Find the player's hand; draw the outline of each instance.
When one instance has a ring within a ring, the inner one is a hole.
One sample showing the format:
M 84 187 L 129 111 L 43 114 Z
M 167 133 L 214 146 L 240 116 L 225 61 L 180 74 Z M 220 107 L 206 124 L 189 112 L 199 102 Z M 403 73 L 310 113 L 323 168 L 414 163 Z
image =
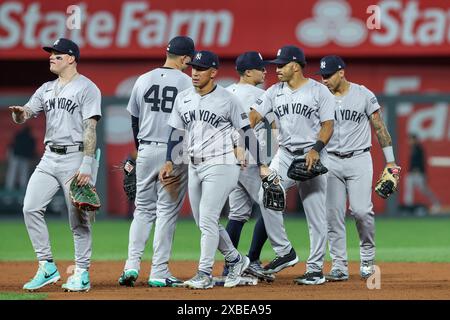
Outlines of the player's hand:
M 19 115 L 21 114 L 26 110 L 21 106 L 10 106 L 9 109 L 13 114 L 14 112 L 17 116 L 21 116 Z
M 270 175 L 271 173 L 271 172 L 270 168 L 266 165 L 262 165 L 258 168 L 260 168 L 260 175 L 261 179 L 265 178 L 265 177 Z
M 159 175 L 159 180 L 162 181 L 166 178 L 171 176 L 171 174 L 173 170 L 173 163 L 170 161 L 166 161 L 162 168 L 161 169 Z
M 75 179 L 77 179 L 77 185 L 79 186 L 83 186 L 88 184 L 91 180 L 91 175 L 89 174 L 85 174 L 81 173 L 78 171 L 75 176 Z
M 234 154 L 240 165 L 242 171 L 247 165 L 247 162 L 246 158 L 245 149 L 239 146 L 236 146 L 234 149 Z
M 310 171 L 313 165 L 319 160 L 320 160 L 320 156 L 318 152 L 316 150 L 312 149 L 306 154 L 305 161 L 306 159 L 307 170 Z

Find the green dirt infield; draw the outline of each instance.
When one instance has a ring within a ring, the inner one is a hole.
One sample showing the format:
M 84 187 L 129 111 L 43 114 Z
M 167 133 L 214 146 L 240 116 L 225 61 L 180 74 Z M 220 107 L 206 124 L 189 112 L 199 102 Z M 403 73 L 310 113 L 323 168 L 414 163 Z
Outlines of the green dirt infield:
M 376 217 L 376 260 L 387 262 L 450 262 L 450 218 L 392 218 Z M 131 220 L 99 220 L 93 224 L 93 249 L 92 260 L 97 261 L 125 261 L 127 257 L 128 235 Z M 2 240 L 0 244 L 0 261 L 35 261 L 35 256 L 23 220 L 0 220 L 0 233 Z M 172 255 L 173 260 L 187 260 L 198 261 L 200 248 L 200 233 L 192 219 L 180 219 L 177 224 Z M 72 235 L 67 219 L 48 221 L 52 249 L 55 260 L 72 260 L 74 255 Z M 309 237 L 305 218 L 286 217 L 286 229 L 289 237 L 301 261 L 306 261 L 309 251 Z M 359 242 L 354 220 L 350 218 L 347 221 L 347 232 L 348 254 L 350 261 L 359 261 Z M 244 227 L 238 249 L 243 253 L 247 253 L 250 245 L 255 220 L 251 219 Z M 268 242 L 261 253 L 261 260 L 271 260 L 275 255 Z M 149 261 L 152 253 L 151 242 L 149 240 L 143 259 Z M 216 258 L 219 260 L 224 259 L 217 253 Z M 222 224 L 226 226 L 226 220 L 222 220 Z M 331 261 L 328 254 L 326 260 Z

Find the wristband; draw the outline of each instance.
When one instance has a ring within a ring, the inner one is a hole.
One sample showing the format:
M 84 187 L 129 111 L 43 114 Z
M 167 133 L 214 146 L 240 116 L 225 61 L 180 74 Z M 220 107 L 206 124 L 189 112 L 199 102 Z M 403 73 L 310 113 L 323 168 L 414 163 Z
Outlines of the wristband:
M 84 155 L 81 165 L 79 169 L 79 173 L 82 174 L 91 175 L 91 171 L 92 165 L 94 158 L 90 156 Z
M 319 140 L 317 140 L 317 141 L 313 147 L 311 148 L 314 150 L 318 152 L 319 154 L 321 151 L 325 146 L 325 143 L 323 141 Z
M 382 148 L 386 162 L 388 163 L 391 162 L 395 162 L 395 156 L 394 158 L 393 147 L 391 146 L 386 147 Z

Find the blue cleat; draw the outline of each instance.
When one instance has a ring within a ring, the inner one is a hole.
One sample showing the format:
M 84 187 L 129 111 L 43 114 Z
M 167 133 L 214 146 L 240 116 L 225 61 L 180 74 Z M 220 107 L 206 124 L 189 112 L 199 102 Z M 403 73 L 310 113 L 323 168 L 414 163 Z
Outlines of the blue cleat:
M 62 288 L 67 292 L 86 292 L 90 290 L 90 281 L 89 272 L 85 269 L 83 269 L 76 267 L 73 275 L 69 277 L 66 283 L 62 285 Z
M 23 288 L 25 290 L 33 291 L 43 287 L 46 285 L 56 283 L 60 279 L 60 275 L 54 262 L 43 261 L 39 261 L 39 267 L 37 272 L 33 279 L 24 285 Z

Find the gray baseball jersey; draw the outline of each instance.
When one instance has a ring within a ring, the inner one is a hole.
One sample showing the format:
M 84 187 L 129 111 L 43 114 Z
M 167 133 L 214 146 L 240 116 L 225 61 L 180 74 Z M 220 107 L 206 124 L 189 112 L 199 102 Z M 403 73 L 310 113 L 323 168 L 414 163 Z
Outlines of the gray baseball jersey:
M 201 252 L 198 270 L 211 274 L 217 248 L 224 255 L 226 260 L 230 262 L 238 258 L 239 253 L 234 247 L 227 232 L 219 222 L 220 214 L 228 196 L 237 183 L 240 169 L 236 164 L 231 137 L 232 131 L 250 125 L 247 114 L 236 97 L 221 86 L 217 85 L 210 93 L 200 96 L 194 88 L 183 91 L 176 97 L 174 109 L 169 120 L 169 125 L 175 128 L 185 130 L 189 155 L 193 160 L 189 165 L 189 179 L 188 183 L 189 197 L 194 218 L 201 231 Z
M 335 116 L 335 123 L 333 135 L 326 147 L 329 152 L 332 151 L 343 153 L 351 152 L 357 150 L 362 150 L 371 146 L 371 134 L 369 117 L 374 112 L 381 109 L 374 94 L 364 86 L 350 83 L 349 92 L 344 96 L 335 96 L 336 105 Z
M 56 80 L 44 83 L 24 106 L 29 108 L 36 117 L 40 112 L 44 111 L 46 118 L 46 131 L 44 141 L 45 144 L 49 143 L 59 145 L 72 145 L 83 142 L 83 121 L 94 116 L 101 116 L 101 93 L 97 86 L 90 80 L 82 75 L 78 75 L 71 81 L 62 87 L 58 87 L 58 81 Z
M 325 121 L 334 119 L 334 101 L 333 96 L 329 91 L 327 87 L 313 79 L 309 79 L 307 83 L 295 90 L 291 90 L 287 84 L 283 82 L 278 83 L 270 87 L 257 101 L 253 108 L 259 113 L 264 116 L 270 112 L 274 112 L 278 119 L 279 129 L 279 136 L 278 134 L 279 145 L 292 150 L 303 148 L 313 145 L 317 140 L 317 135 L 321 127 L 320 123 Z
M 247 221 L 251 216 L 253 202 L 258 200 L 258 194 L 261 184 L 261 180 L 259 176 L 259 170 L 254 159 L 248 154 L 250 164 L 240 172 L 238 184 L 229 195 L 229 204 L 230 208 L 229 215 L 229 220 Z M 249 84 L 243 84 L 235 83 L 226 88 L 226 89 L 234 94 L 238 98 L 246 112 L 250 113 L 250 107 L 255 104 L 256 100 L 264 93 L 264 90 Z M 257 137 L 260 143 L 265 140 L 264 122 L 260 122 L 254 129 Z M 269 113 L 269 115 L 273 115 L 273 113 Z
M 306 154 L 317 141 L 322 122 L 333 120 L 335 107 L 334 98 L 326 86 L 312 79 L 308 79 L 306 83 L 296 90 L 291 90 L 286 83 L 278 83 L 269 88 L 257 102 L 253 108 L 263 116 L 272 110 L 278 118 L 279 132 L 279 142 L 280 146 L 269 167 L 278 172 L 282 179 L 282 183 L 286 190 L 291 187 L 297 185 L 307 219 L 310 237 L 310 254 L 308 258 L 306 268 L 308 272 L 322 271 L 326 250 L 327 227 L 325 202 L 326 198 L 326 175 L 322 175 L 310 180 L 303 182 L 294 181 L 287 177 L 287 170 L 295 158 L 304 158 Z M 269 239 L 277 256 L 283 256 L 288 254 L 292 248 L 284 227 L 283 215 L 278 212 L 265 208 L 262 204 L 263 193 L 260 188 L 260 206 Z M 327 162 L 327 154 L 324 148 L 320 154 L 320 159 L 326 166 Z M 304 155 L 295 155 L 291 152 L 304 148 Z
M 141 75 L 135 83 L 127 108 L 131 115 L 139 118 L 139 127 L 138 138 L 140 142 L 136 163 L 137 186 L 134 217 L 130 227 L 129 238 L 128 257 L 124 269 L 131 269 L 140 270 L 140 262 L 154 223 L 155 225 L 153 247 L 152 266 L 149 280 L 151 285 L 158 286 L 165 286 L 167 278 L 172 277 L 168 267 L 177 218 L 185 196 L 187 185 L 187 165 L 176 166 L 174 174 L 180 176 L 179 190 L 175 199 L 168 193 L 158 179 L 159 171 L 166 161 L 167 143 L 171 129 L 168 125 L 168 120 L 174 106 L 175 99 L 180 92 L 192 86 L 191 78 L 179 70 L 170 68 L 160 67 Z
M 46 147 L 46 151 L 31 177 L 25 194 L 23 211 L 25 223 L 34 249 L 40 261 L 53 259 L 50 245 L 48 229 L 44 217 L 45 210 L 58 190 L 62 187 L 69 215 L 70 226 L 74 236 L 75 260 L 77 267 L 85 269 L 89 268 L 92 248 L 91 229 L 88 213 L 80 212 L 72 205 L 69 194 L 69 183 L 65 183 L 74 175 L 81 165 L 83 154 L 78 148 L 72 148 L 65 154 L 58 154 L 50 151 L 49 147 Z M 101 92 L 94 83 L 82 75 L 79 75 L 62 87 L 58 87 L 57 80 L 48 82 L 40 87 L 25 106 L 36 116 L 43 111 L 46 117 L 46 126 L 45 143 L 52 145 L 72 146 L 83 142 L 83 120 L 96 116 L 101 116 Z
M 343 96 L 335 96 L 336 106 L 334 133 L 327 147 L 329 154 L 327 196 L 326 204 L 327 208 L 328 235 L 330 254 L 332 258 L 332 268 L 348 274 L 345 219 L 348 197 L 350 212 L 355 219 L 360 241 L 360 254 L 361 260 L 375 260 L 375 227 L 373 207 L 371 199 L 373 170 L 372 159 L 369 150 L 371 143 L 371 131 L 369 118 L 372 113 L 380 109 L 377 99 L 371 91 L 361 85 L 350 83 L 349 91 Z
M 139 132 L 137 138 L 140 140 L 153 141 L 166 143 L 171 130 L 167 123 L 173 107 L 175 99 L 178 93 L 192 86 L 192 82 L 190 77 L 179 70 L 170 68 L 160 67 L 141 75 L 137 80 L 133 88 L 127 109 L 132 116 L 139 118 Z

